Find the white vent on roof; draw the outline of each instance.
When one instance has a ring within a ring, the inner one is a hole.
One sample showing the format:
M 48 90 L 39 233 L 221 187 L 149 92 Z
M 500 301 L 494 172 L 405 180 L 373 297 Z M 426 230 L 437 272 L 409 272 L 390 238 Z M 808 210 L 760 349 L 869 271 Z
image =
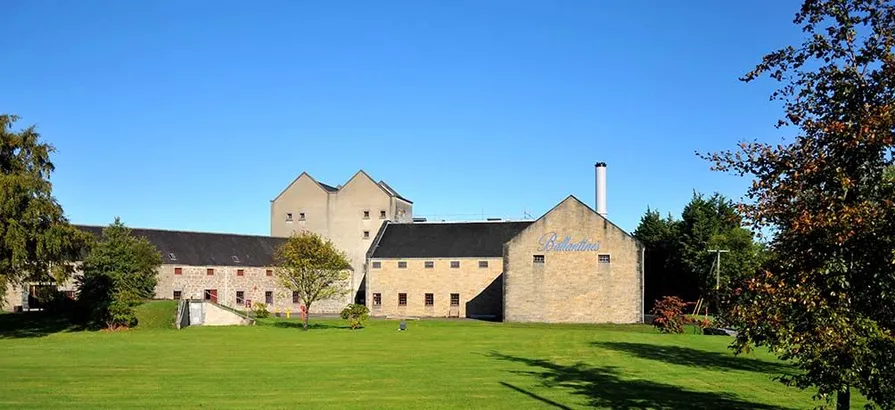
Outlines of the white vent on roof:
M 232 258 L 233 262 L 236 263 L 240 263 L 240 259 L 237 256 L 233 255 Z
M 173 253 L 169 253 L 168 256 L 170 261 L 176 261 L 177 259 L 175 254 Z

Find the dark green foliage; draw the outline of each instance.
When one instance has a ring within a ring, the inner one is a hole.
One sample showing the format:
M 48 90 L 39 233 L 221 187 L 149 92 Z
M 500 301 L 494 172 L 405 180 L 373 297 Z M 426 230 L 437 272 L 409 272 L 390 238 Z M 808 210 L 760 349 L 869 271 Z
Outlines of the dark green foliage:
M 69 262 L 76 260 L 87 239 L 87 235 L 69 225 L 61 207 L 52 195 L 52 186 L 49 179 L 54 167 L 49 155 L 55 150 L 52 145 L 42 142 L 34 126 L 19 130 L 12 129 L 18 117 L 12 115 L 0 114 L 0 295 L 5 294 L 7 285 L 28 282 L 61 282 L 69 278 L 74 269 Z
M 342 310 L 340 317 L 343 319 L 348 320 L 351 329 L 355 329 L 363 327 L 364 322 L 369 318 L 369 309 L 365 305 L 359 304 L 349 304 L 346 308 Z
M 677 295 L 683 297 L 691 296 L 696 293 L 695 285 L 687 286 L 682 275 L 679 261 L 677 257 L 679 244 L 679 222 L 669 215 L 665 218 L 661 217 L 659 213 L 648 208 L 633 235 L 645 245 L 645 264 L 646 300 L 650 305 L 646 307 L 649 311 L 652 307 L 651 303 L 668 295 Z
M 79 283 L 79 304 L 86 310 L 89 323 L 94 326 L 103 326 L 108 328 L 129 327 L 136 325 L 136 319 L 133 308 L 143 300 L 153 297 L 157 279 L 157 270 L 162 261 L 159 252 L 147 239 L 133 236 L 130 230 L 116 218 L 115 222 L 103 230 L 102 237 L 90 250 L 83 262 L 82 269 L 84 274 Z
M 270 314 L 265 303 L 259 302 L 254 302 L 252 306 L 253 311 L 256 318 L 269 318 Z

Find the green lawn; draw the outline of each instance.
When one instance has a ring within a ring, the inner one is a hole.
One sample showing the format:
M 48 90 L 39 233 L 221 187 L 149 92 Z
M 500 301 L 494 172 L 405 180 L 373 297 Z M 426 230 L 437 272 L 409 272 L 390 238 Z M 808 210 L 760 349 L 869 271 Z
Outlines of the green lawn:
M 811 393 L 788 388 L 770 379 L 774 374 L 788 369 L 764 354 L 736 358 L 725 349 L 730 338 L 692 335 L 661 335 L 648 326 L 520 325 L 467 321 L 411 321 L 406 332 L 398 332 L 396 321 L 375 320 L 362 330 L 350 331 L 339 321 L 315 321 L 317 328 L 306 333 L 293 326 L 297 323 L 269 320 L 252 327 L 172 329 L 163 312 L 175 305 L 145 307 L 140 311 L 142 327 L 120 332 L 64 331 L 64 324 L 20 315 L 0 315 L 0 408 L 323 408 L 336 409 L 405 408 L 409 409 L 464 408 L 598 408 L 729 409 L 812 408 Z M 857 397 L 854 409 L 864 404 Z

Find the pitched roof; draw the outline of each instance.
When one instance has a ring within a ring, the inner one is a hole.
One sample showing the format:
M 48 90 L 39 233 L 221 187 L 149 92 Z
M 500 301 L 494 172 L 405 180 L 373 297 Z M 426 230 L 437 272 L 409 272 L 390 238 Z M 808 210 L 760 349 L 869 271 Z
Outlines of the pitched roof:
M 231 266 L 264 267 L 273 265 L 275 249 L 287 239 L 261 236 L 200 232 L 176 231 L 149 229 L 131 228 L 133 235 L 147 238 L 162 254 L 163 263 L 197 266 Z M 79 229 L 100 237 L 104 227 L 98 226 L 74 225 Z M 173 253 L 174 259 L 170 258 Z
M 391 258 L 404 257 L 408 258 L 441 257 L 501 257 L 503 253 L 503 245 L 532 223 L 531 221 L 512 222 L 503 221 L 497 222 L 433 223 L 387 223 L 375 248 L 371 253 L 373 258 Z
M 408 203 L 412 204 L 413 202 L 406 198 L 400 195 L 400 194 L 384 181 L 380 180 L 378 184 L 387 190 L 390 194 Z

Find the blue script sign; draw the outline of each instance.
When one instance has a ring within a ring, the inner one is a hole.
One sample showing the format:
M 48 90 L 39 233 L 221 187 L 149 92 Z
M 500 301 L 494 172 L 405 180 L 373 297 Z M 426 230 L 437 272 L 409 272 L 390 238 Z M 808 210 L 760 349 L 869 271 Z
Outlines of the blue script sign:
M 599 251 L 600 247 L 600 243 L 595 241 L 593 242 L 587 239 L 583 239 L 577 242 L 572 242 L 571 236 L 566 236 L 562 239 L 559 239 L 559 235 L 554 232 L 550 232 L 541 236 L 538 241 L 539 245 L 538 251 L 549 252 Z

